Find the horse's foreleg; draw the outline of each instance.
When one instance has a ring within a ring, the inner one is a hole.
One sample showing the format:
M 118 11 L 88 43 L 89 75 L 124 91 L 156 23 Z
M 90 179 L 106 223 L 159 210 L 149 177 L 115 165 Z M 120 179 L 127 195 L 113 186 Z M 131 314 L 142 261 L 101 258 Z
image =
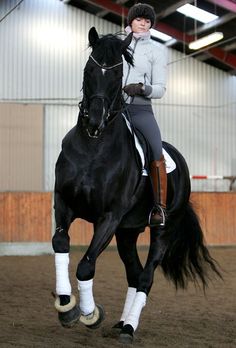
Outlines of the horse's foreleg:
M 89 328 L 95 328 L 99 326 L 101 322 L 104 318 L 104 312 L 101 306 L 95 304 L 93 293 L 93 278 L 95 273 L 96 261 L 98 256 L 106 247 L 110 242 L 113 236 L 119 221 L 115 219 L 112 213 L 107 213 L 104 218 L 97 222 L 94 226 L 94 234 L 89 247 L 87 251 L 82 259 L 78 265 L 76 274 L 78 281 L 78 288 L 80 292 L 80 307 L 82 314 L 80 320 L 82 322 Z
M 55 195 L 55 210 L 56 228 L 55 233 L 52 239 L 52 244 L 55 254 L 56 282 L 56 294 L 55 307 L 58 312 L 58 317 L 61 324 L 65 327 L 70 327 L 74 325 L 79 319 L 80 313 L 79 307 L 76 306 L 76 300 L 74 296 L 71 292 L 71 286 L 69 276 L 69 247 L 70 249 L 68 231 L 72 218 L 72 213 L 68 207 L 64 203 L 61 199 L 59 195 Z
M 85 281 L 78 280 L 78 289 L 80 294 L 80 298 L 79 307 L 81 312 L 80 321 L 84 324 L 89 328 L 94 329 L 98 328 L 103 320 L 104 320 L 105 314 L 102 306 L 98 304 L 95 304 L 93 293 L 93 279 L 89 279 L 91 280 L 83 280 Z
M 161 241 L 160 235 L 156 229 L 151 229 L 151 239 L 149 251 L 147 261 L 143 270 L 139 277 L 136 294 L 134 298 L 133 302 L 128 314 L 125 319 L 123 327 L 120 334 L 120 341 L 123 343 L 128 343 L 132 342 L 133 338 L 133 334 L 137 328 L 139 323 L 140 316 L 143 308 L 145 306 L 147 297 L 150 291 L 153 281 L 154 271 L 163 258 L 166 249 L 165 242 Z

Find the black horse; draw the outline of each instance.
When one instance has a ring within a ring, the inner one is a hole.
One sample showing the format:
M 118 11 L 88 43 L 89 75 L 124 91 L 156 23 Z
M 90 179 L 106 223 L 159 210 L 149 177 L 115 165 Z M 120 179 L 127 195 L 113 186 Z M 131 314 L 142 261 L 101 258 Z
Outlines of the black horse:
M 142 168 L 137 157 L 132 132 L 128 129 L 122 113 L 123 109 L 122 89 L 123 57 L 129 64 L 133 64 L 129 46 L 132 37 L 131 33 L 124 41 L 112 34 L 99 38 L 95 28 L 89 30 L 89 41 L 92 51 L 84 70 L 83 95 L 77 125 L 63 138 L 62 149 L 56 164 L 55 207 L 56 230 L 52 242 L 55 253 L 56 275 L 56 290 L 57 296 L 55 304 L 61 324 L 66 327 L 70 327 L 79 320 L 90 328 L 97 328 L 105 316 L 101 305 L 95 305 L 92 289 L 97 257 L 108 245 L 115 234 L 118 251 L 125 266 L 128 284 L 128 289 L 126 301 L 121 319 L 115 326 L 120 329 L 120 339 L 123 343 L 132 341 L 133 333 L 137 328 L 140 314 L 153 283 L 154 270 L 160 264 L 166 277 L 173 281 L 176 287 L 186 288 L 188 280 L 200 281 L 205 289 L 209 277 L 208 269 L 221 276 L 203 241 L 203 234 L 196 215 L 189 201 L 190 191 L 189 172 L 184 158 L 174 147 L 167 143 L 162 143 L 165 149 L 176 163 L 176 169 L 168 175 L 168 197 L 167 202 L 168 220 L 165 228 L 150 228 L 150 247 L 146 263 L 143 268 L 138 256 L 136 244 L 139 235 L 146 228 L 153 200 L 151 184 L 148 176 L 142 176 Z M 69 237 L 68 233 L 70 225 L 77 218 L 83 218 L 94 225 L 94 234 L 88 249 L 78 265 L 76 274 L 80 293 L 80 302 L 77 306 L 75 298 L 71 293 L 68 268 L 69 258 Z

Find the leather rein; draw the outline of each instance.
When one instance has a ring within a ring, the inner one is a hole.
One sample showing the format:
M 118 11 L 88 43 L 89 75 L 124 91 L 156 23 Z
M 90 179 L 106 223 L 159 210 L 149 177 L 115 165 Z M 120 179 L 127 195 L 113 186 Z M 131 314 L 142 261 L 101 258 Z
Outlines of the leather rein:
M 117 98 L 119 91 L 117 88 L 117 92 L 107 112 L 107 115 L 104 120 L 103 119 L 97 130 L 97 135 L 91 135 L 88 130 L 87 128 L 86 130 L 88 135 L 92 138 L 98 138 L 100 131 L 104 126 L 105 123 L 107 125 L 112 123 L 116 118 L 119 112 L 122 111 L 122 108 L 118 110 L 113 110 L 113 106 Z M 120 62 L 110 66 L 108 66 L 104 63 L 105 64 L 101 64 L 91 55 L 88 57 L 99 67 L 103 70 L 110 70 L 117 67 L 118 66 L 123 65 L 123 61 L 120 61 Z M 87 98 L 91 101 L 93 99 L 98 98 L 96 99 L 101 99 L 104 106 L 105 99 L 107 101 L 109 106 L 110 100 L 110 99 L 103 94 L 101 93 L 102 94 L 96 93 L 98 94 L 94 94 Z M 79 104 L 81 115 L 84 119 L 88 118 L 88 109 L 84 105 L 84 101 L 82 100 Z M 111 117 L 111 113 L 116 113 L 114 117 L 110 118 Z

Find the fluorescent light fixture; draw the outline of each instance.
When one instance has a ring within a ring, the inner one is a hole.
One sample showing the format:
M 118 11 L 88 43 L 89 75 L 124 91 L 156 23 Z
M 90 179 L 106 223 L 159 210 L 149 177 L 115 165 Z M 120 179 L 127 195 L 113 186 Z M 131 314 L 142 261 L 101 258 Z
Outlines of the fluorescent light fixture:
M 171 39 L 172 39 L 172 37 L 159 31 L 155 29 L 150 29 L 151 36 L 155 37 L 162 40 L 162 41 L 166 41 L 165 42 Z
M 203 23 L 208 23 L 218 18 L 219 17 L 215 15 L 190 4 L 185 4 L 177 9 L 176 11 L 181 13 L 187 16 L 197 20 Z
M 193 50 L 196 50 L 209 45 L 222 39 L 223 37 L 223 33 L 221 32 L 215 32 L 211 34 L 201 38 L 197 40 L 192 42 L 189 44 L 189 48 Z

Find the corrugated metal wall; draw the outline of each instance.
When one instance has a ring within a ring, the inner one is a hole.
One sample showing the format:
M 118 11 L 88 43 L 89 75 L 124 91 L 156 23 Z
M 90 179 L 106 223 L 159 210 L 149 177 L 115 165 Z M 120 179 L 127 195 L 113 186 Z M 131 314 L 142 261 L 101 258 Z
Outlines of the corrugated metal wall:
M 26 0 L 0 24 L 0 40 L 1 44 L 0 57 L 0 74 L 1 78 L 0 89 L 0 98 L 13 99 L 50 99 L 79 98 L 82 84 L 82 70 L 88 57 L 89 51 L 87 48 L 87 42 L 88 30 L 93 26 L 99 28 L 99 33 L 115 32 L 118 27 L 108 22 L 72 7 L 65 4 L 58 0 Z M 1 13 L 4 13 L 3 8 L 9 9 L 7 0 L 0 2 Z
M 76 106 L 77 102 L 81 98 L 82 76 L 82 71 L 89 53 L 87 46 L 87 34 L 90 27 L 95 26 L 100 33 L 116 32 L 120 28 L 104 20 L 74 8 L 56 0 L 28 0 L 1 22 L 0 27 L 0 40 L 1 44 L 0 57 L 0 101 L 26 101 L 30 103 L 43 102 L 44 109 L 44 190 L 53 190 L 55 161 L 59 151 L 61 141 L 67 130 L 71 128 L 76 121 L 78 110 Z M 172 143 L 183 153 L 189 165 L 191 174 L 226 175 L 236 175 L 235 137 L 236 131 L 236 78 L 191 58 L 187 59 L 180 53 L 169 49 L 169 76 L 166 96 L 161 101 L 154 101 L 154 107 L 163 135 L 163 139 Z M 222 182 L 193 182 L 193 190 L 228 190 L 228 183 Z M 0 1 L 0 13 L 2 17 L 16 1 Z
M 195 60 L 192 58 L 185 59 L 182 54 L 174 50 L 170 50 L 168 71 L 169 75 L 167 92 L 163 99 L 159 101 L 154 101 L 156 113 L 162 131 L 163 139 L 175 145 L 182 153 L 188 162 L 191 174 L 198 175 L 236 175 L 235 156 L 236 141 L 235 137 L 236 131 L 236 78 L 225 73 L 208 65 Z M 229 186 L 229 182 L 224 181 L 192 181 L 192 189 L 201 191 L 208 190 L 228 190 Z

